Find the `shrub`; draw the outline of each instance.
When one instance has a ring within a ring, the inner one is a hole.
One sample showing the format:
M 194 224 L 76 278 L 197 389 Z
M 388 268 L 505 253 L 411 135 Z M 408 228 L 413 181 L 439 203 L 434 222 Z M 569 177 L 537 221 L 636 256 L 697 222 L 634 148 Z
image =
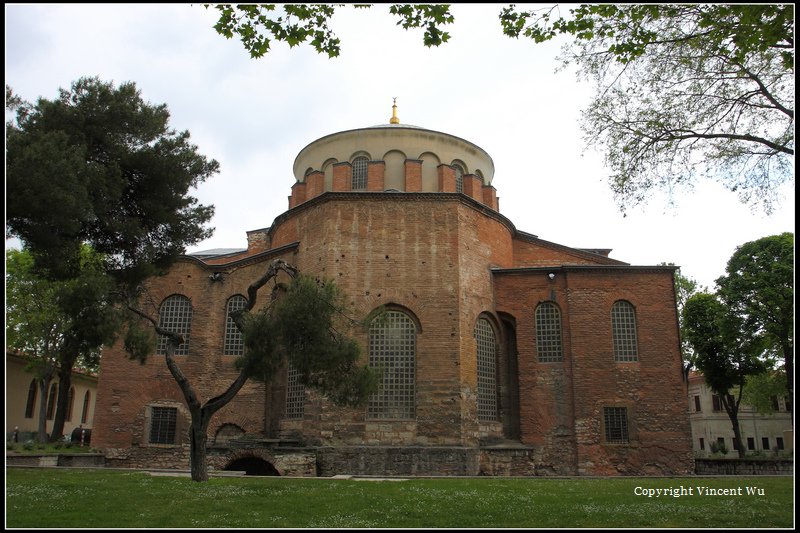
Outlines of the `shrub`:
M 728 451 L 727 447 L 724 442 L 711 442 L 710 447 L 712 454 L 716 454 L 718 453 L 723 455 L 727 455 Z

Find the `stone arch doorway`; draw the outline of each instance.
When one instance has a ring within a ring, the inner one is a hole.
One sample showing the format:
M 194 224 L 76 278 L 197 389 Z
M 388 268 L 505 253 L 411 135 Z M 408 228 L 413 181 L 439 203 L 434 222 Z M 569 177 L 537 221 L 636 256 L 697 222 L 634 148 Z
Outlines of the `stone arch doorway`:
M 233 460 L 223 469 L 227 471 L 244 471 L 245 475 L 262 476 L 280 476 L 279 471 L 269 462 L 261 458 L 252 456 L 242 457 Z

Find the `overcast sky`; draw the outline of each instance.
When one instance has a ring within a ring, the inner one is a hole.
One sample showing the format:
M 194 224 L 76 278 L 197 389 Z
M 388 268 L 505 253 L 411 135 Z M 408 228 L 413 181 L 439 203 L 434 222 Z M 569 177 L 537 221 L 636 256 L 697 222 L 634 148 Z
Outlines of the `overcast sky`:
M 220 162 L 221 171 L 194 192 L 202 203 L 215 205 L 214 236 L 189 250 L 246 247 L 246 231 L 267 227 L 288 207 L 294 158 L 301 149 L 322 135 L 389 122 L 393 97 L 397 97 L 400 122 L 460 136 L 487 150 L 495 164 L 494 184 L 500 199 L 500 211 L 520 230 L 563 245 L 581 248 L 612 248 L 611 257 L 636 265 L 675 263 L 690 277 L 711 288 L 738 244 L 794 229 L 794 183 L 784 186 L 782 204 L 770 217 L 741 204 L 735 194 L 714 183 L 699 183 L 693 192 L 676 192 L 671 199 L 656 193 L 645 207 L 631 209 L 625 218 L 613 202 L 601 153 L 585 150 L 579 125 L 580 113 L 591 97 L 591 86 L 578 81 L 573 70 L 557 71 L 560 42 L 540 44 L 503 37 L 497 16 L 502 5 L 454 5 L 450 41 L 438 48 L 424 48 L 421 30 L 402 30 L 383 4 L 369 9 L 343 8 L 331 24 L 342 43 L 341 57 L 330 59 L 305 44 L 291 49 L 283 43 L 274 43 L 272 51 L 260 60 L 251 59 L 237 39 L 227 40 L 215 32 L 216 12 L 199 4 L 154 5 L 5 5 L 5 82 L 25 100 L 55 99 L 59 87 L 67 88 L 81 76 L 98 76 L 102 81 L 135 82 L 146 102 L 168 105 L 174 130 L 188 130 L 199 152 Z

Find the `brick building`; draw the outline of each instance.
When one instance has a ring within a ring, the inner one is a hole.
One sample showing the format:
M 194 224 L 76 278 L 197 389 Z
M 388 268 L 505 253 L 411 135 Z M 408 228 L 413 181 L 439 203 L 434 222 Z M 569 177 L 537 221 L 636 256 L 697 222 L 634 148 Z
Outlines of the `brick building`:
M 165 276 L 151 280 L 149 290 L 163 323 L 189 332 L 178 362 L 205 399 L 222 392 L 236 375 L 233 364 L 242 342 L 226 313 L 243 304 L 247 286 L 277 257 L 308 273 L 334 279 L 363 317 L 384 305 L 386 318 L 357 333 L 365 362 L 384 369 L 383 387 L 363 409 L 340 408 L 298 385 L 290 368 L 268 385 L 251 382 L 211 420 L 209 460 L 213 468 L 241 469 L 257 463 L 283 475 L 375 474 L 380 475 L 601 475 L 684 474 L 692 471 L 691 438 L 681 366 L 672 266 L 633 266 L 609 257 L 610 250 L 570 248 L 519 230 L 499 210 L 492 157 L 473 143 L 452 135 L 399 123 L 394 115 L 390 124 L 340 132 L 320 138 L 302 149 L 296 159 L 289 206 L 268 228 L 249 231 L 246 250 L 216 250 L 184 257 Z M 103 354 L 93 441 L 112 466 L 188 468 L 188 418 L 180 390 L 157 354 L 142 365 L 128 359 L 118 345 Z

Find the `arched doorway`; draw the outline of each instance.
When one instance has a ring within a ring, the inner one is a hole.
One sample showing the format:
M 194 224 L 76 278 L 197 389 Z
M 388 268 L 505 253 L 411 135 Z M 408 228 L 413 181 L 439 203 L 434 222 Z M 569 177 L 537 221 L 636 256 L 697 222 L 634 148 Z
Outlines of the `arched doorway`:
M 265 460 L 258 457 L 241 457 L 230 462 L 224 469 L 227 471 L 244 471 L 246 475 L 261 476 L 280 476 L 279 472 L 272 464 Z

